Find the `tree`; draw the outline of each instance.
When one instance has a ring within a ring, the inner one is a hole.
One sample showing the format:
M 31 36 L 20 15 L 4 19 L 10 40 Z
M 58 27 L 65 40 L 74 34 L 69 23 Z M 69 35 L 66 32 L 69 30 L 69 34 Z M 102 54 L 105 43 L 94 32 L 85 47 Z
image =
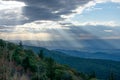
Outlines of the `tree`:
M 64 73 L 62 80 L 73 80 L 72 77 L 73 76 L 69 74 L 71 73 L 65 72 L 67 73 Z
M 114 73 L 112 72 L 110 72 L 109 80 L 115 80 L 114 75 Z
M 51 58 L 47 58 L 47 70 L 48 70 L 47 74 L 50 79 L 50 80 L 54 80 L 55 74 L 55 61 Z
M 11 74 L 10 73 L 9 63 L 8 58 L 8 54 L 7 43 L 9 43 L 2 40 L 0 40 L 0 80 L 9 80 Z
M 38 55 L 42 60 L 44 57 L 43 50 L 40 50 Z
M 3 48 L 4 48 L 6 44 L 1 38 L 0 40 L 0 47 Z
M 22 65 L 23 65 L 25 72 L 26 72 L 28 67 L 30 67 L 30 65 L 29 58 L 27 56 L 23 61 Z
M 11 50 L 15 49 L 16 46 L 12 43 L 8 43 L 7 48 L 9 49 L 7 50 Z
M 94 70 L 89 76 L 89 79 L 96 78 L 96 74 Z
M 22 48 L 23 48 L 23 45 L 21 40 L 19 43 L 19 47 Z
M 17 63 L 17 65 L 22 64 L 22 62 L 24 58 L 25 54 L 23 50 L 21 48 L 17 47 L 14 51 L 11 57 L 13 58 L 11 59 Z

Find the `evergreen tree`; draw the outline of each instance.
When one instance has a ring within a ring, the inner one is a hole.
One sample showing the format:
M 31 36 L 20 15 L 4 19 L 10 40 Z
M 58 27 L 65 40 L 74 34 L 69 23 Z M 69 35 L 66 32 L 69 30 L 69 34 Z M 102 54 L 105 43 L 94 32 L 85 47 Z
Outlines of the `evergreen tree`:
M 52 58 L 48 58 L 47 60 L 47 64 L 48 68 L 47 67 L 48 72 L 49 73 L 47 73 L 49 78 L 51 79 L 49 80 L 54 80 L 55 72 L 55 66 L 54 68 L 55 64 L 55 63 L 53 59 Z
M 42 60 L 44 57 L 43 50 L 40 50 L 38 55 Z
M 96 78 L 96 74 L 94 70 L 90 75 L 89 78 L 89 79 Z
M 15 45 L 12 43 L 8 43 L 7 48 L 9 49 L 7 50 L 11 50 L 15 49 Z
M 109 80 L 115 80 L 114 77 L 114 73 L 112 72 L 110 72 Z
M 26 69 L 30 67 L 29 58 L 30 57 L 26 57 L 23 61 L 22 65 L 23 65 L 25 72 L 28 70 Z
M 1 38 L 0 40 L 0 47 L 3 48 L 4 48 L 6 44 Z
M 22 48 L 23 48 L 23 45 L 21 40 L 19 43 L 19 47 Z

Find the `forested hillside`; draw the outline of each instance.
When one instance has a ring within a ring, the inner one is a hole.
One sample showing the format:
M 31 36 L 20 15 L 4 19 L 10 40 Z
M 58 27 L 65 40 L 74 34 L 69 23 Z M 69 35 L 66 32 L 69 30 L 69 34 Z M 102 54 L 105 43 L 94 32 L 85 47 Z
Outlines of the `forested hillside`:
M 92 79 L 96 80 L 95 75 L 96 74 L 93 74 L 89 75 L 78 72 L 71 68 L 65 65 L 58 64 L 58 63 L 54 61 L 51 57 L 46 57 L 43 55 L 44 53 L 41 49 L 38 54 L 35 54 L 32 50 L 26 49 L 23 48 L 22 42 L 21 42 L 17 45 L 6 41 L 0 40 L 0 80 L 92 80 Z
M 109 80 L 109 79 L 111 75 L 111 73 L 114 77 L 114 79 L 112 80 L 119 80 L 120 78 L 120 74 L 119 76 L 120 72 L 120 63 L 119 61 L 115 61 L 102 59 L 95 59 L 81 58 L 78 56 L 79 57 L 71 56 L 69 55 L 59 51 L 53 50 L 49 50 L 45 48 L 32 46 L 25 46 L 23 47 L 27 49 L 31 49 L 36 53 L 40 52 L 39 51 L 39 50 L 43 50 L 45 56 L 51 57 L 56 61 L 61 64 L 68 65 L 72 68 L 76 69 L 78 72 L 82 72 L 86 74 L 90 74 L 89 75 L 95 72 L 96 77 L 100 79 L 101 80 Z M 77 55 L 77 52 L 76 53 Z

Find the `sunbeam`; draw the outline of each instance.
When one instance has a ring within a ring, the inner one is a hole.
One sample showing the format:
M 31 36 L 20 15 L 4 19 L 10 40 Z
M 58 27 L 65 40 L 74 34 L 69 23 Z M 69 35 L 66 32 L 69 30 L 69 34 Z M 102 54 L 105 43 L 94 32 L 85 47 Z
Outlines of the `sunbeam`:
M 0 34 L 0 38 L 7 40 L 14 40 L 29 41 L 32 45 L 39 46 L 44 46 L 46 47 L 51 46 L 55 48 L 58 46 L 61 48 L 65 47 L 65 48 L 69 47 L 78 49 L 82 48 L 89 47 L 91 43 L 89 41 L 84 43 L 81 41 L 86 40 L 92 40 L 99 39 L 104 43 L 106 43 L 112 45 L 113 45 L 113 47 L 119 46 L 114 44 L 114 41 L 108 41 L 108 39 L 120 39 L 119 34 L 119 26 L 118 22 L 119 20 L 117 16 L 119 12 L 119 4 L 117 3 L 113 3 L 113 5 L 111 5 L 111 2 L 103 1 L 105 3 L 94 1 L 90 1 L 84 5 L 80 5 L 71 11 L 78 10 L 70 14 L 68 10 L 69 15 L 68 13 L 64 14 L 66 16 L 73 15 L 74 13 L 74 16 L 67 18 L 64 17 L 64 19 L 61 17 L 58 20 L 58 16 L 61 16 L 62 16 L 62 10 L 54 10 L 53 6 L 50 8 L 49 9 L 47 5 L 42 5 L 42 2 L 41 4 L 42 6 L 31 4 L 32 0 L 29 4 L 28 2 L 23 0 L 19 2 L 20 1 L 5 0 L 1 0 L 0 3 L 0 27 L 1 25 Z M 112 17 L 111 19 L 110 17 L 108 21 L 106 16 L 105 21 L 100 21 L 102 20 L 101 17 L 97 16 L 96 13 L 97 13 L 101 16 L 103 16 L 103 14 L 99 14 L 101 11 L 106 13 L 104 14 Z M 108 14 L 110 11 L 110 9 L 114 10 L 116 15 L 114 16 L 112 16 L 112 13 Z M 97 21 L 94 17 L 94 16 L 99 18 Z M 105 6 L 108 5 L 112 7 L 112 8 Z M 81 10 L 82 8 L 82 11 L 78 11 L 80 7 Z M 90 13 L 94 11 L 94 15 L 92 14 Z M 105 7 L 101 7 L 101 5 L 103 6 Z M 67 7 L 66 7 L 67 9 L 69 8 Z M 116 6 L 117 8 L 117 9 L 115 8 Z M 94 45 L 97 46 L 97 45 L 98 44 Z

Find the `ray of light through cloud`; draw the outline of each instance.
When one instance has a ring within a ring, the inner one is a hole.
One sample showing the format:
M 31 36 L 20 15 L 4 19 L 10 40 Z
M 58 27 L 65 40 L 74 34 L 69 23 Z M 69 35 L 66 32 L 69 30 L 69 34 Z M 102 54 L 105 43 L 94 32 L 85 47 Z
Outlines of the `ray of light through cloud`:
M 120 25 L 119 20 L 120 22 L 120 16 L 119 18 L 120 10 L 120 1 L 118 0 L 87 0 L 79 2 L 72 2 L 68 4 L 73 4 L 73 6 L 67 5 L 64 4 L 69 0 L 65 1 L 64 0 L 60 1 L 57 2 L 60 2 L 56 4 L 61 5 L 65 6 L 63 7 L 57 7 L 50 2 L 51 3 L 41 2 L 42 3 L 37 3 L 31 4 L 31 1 L 24 0 L 18 1 L 20 0 L 1 0 L 0 3 L 0 38 L 8 40 L 20 40 L 24 41 L 26 40 L 30 41 L 30 43 L 37 46 L 41 46 L 41 41 L 43 46 L 56 46 L 65 47 L 84 48 L 86 45 L 80 40 L 85 40 L 102 39 L 100 40 L 115 47 L 118 47 L 111 42 L 107 41 L 109 39 L 120 39 L 119 34 L 120 28 L 119 30 Z M 39 5 L 43 3 L 44 5 L 41 6 Z
M 25 3 L 16 1 L 11 1 L 1 0 L 0 3 L 0 14 L 1 12 L 0 16 L 0 20 L 2 24 L 2 19 L 5 20 L 9 21 L 10 20 L 14 20 L 16 21 L 12 23 L 15 24 L 13 23 L 17 24 L 20 23 L 21 19 L 19 18 L 22 17 L 24 18 L 24 16 L 22 16 L 22 7 L 26 6 L 25 5 Z M 8 33 L 2 32 L 4 33 L 0 33 L 0 35 L 4 40 L 5 38 L 5 40 L 10 38 L 11 40 L 11 37 L 9 37 Z M 14 29 L 16 27 L 12 27 L 14 28 L 9 31 L 11 32 L 10 34 L 11 36 L 15 36 L 13 35 Z M 10 26 L 6 24 L 8 23 L 5 21 L 7 23 L 4 25 L 0 25 L 3 26 Z M 4 21 L 3 22 L 4 24 Z

